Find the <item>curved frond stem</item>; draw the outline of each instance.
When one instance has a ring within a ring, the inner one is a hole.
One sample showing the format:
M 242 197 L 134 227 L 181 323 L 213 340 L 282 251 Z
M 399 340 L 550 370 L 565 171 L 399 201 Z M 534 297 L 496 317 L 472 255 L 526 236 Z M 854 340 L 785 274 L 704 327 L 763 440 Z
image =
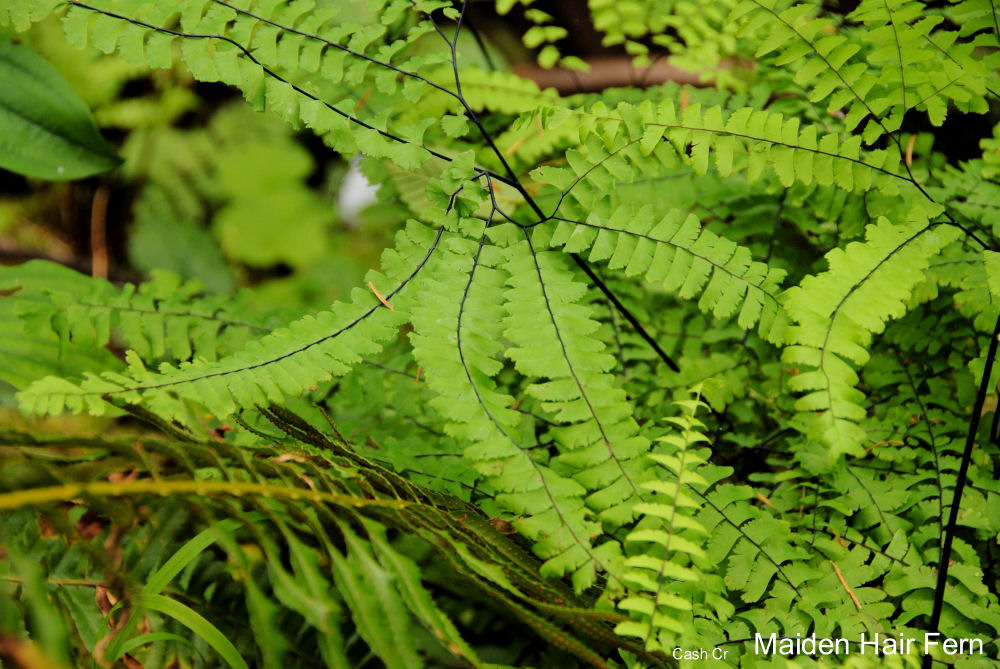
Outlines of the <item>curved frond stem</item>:
M 121 393 L 156 389 L 181 385 L 205 379 L 221 377 L 262 368 L 276 363 L 301 353 L 329 340 L 333 339 L 350 330 L 370 316 L 377 310 L 381 308 L 386 308 L 384 302 L 378 301 L 369 309 L 349 323 L 336 331 L 330 334 L 310 342 L 293 350 L 259 363 L 235 369 L 209 373 L 195 377 L 160 383 L 133 386 L 114 391 L 88 392 L 80 393 L 80 395 L 106 395 L 113 396 Z M 389 293 L 385 297 L 386 301 L 398 294 L 412 281 L 426 264 L 437 247 L 445 228 L 439 228 L 436 237 L 424 257 L 407 277 Z
M 206 33 L 188 33 L 150 24 L 134 18 L 92 6 L 78 0 L 71 0 L 71 6 L 88 10 L 160 33 L 188 39 L 207 39 L 221 41 L 231 45 L 269 77 L 287 85 L 301 95 L 322 105 L 351 123 L 375 132 L 387 139 L 405 145 L 414 144 L 390 132 L 379 129 L 348 113 L 288 80 L 261 62 L 244 46 L 235 40 L 225 35 Z M 432 156 L 452 163 L 452 158 L 422 144 L 418 146 Z
M 903 59 L 902 48 L 900 42 L 898 29 L 896 25 L 895 17 L 893 12 L 887 1 L 883 0 L 883 5 L 889 18 L 889 23 L 892 30 L 899 63 L 900 75 L 900 86 L 902 98 L 902 108 L 904 113 L 908 108 L 906 101 L 906 91 L 905 64 Z
M 862 540 L 855 540 L 829 529 L 818 528 L 816 532 L 823 532 L 832 539 L 842 541 L 869 551 L 874 554 L 882 556 L 904 567 L 910 566 L 904 559 L 892 556 L 884 550 L 869 544 L 866 537 L 862 536 Z M 802 531 L 800 528 L 792 527 L 789 529 L 794 533 Z M 809 545 L 814 548 L 814 540 L 811 540 Z
M 823 150 L 804 147 L 794 144 L 732 131 L 690 126 L 679 124 L 669 124 L 649 121 L 646 125 L 650 126 L 709 133 L 721 136 L 728 136 L 751 141 L 756 141 L 791 149 L 804 151 L 838 160 L 844 160 L 911 184 L 929 201 L 940 205 L 926 190 L 914 176 L 908 165 L 903 161 L 907 174 L 901 174 L 885 168 L 873 165 L 863 160 Z M 592 166 L 572 184 L 558 202 L 552 216 L 547 217 L 546 220 L 553 219 L 566 194 L 595 168 L 619 151 L 640 140 L 636 139 L 620 147 L 600 161 Z M 948 220 L 948 224 L 955 226 L 985 249 L 993 249 L 993 246 L 985 242 L 946 211 L 944 214 Z M 622 122 L 622 119 L 606 116 L 599 116 L 603 120 Z M 903 156 L 903 150 L 898 138 L 892 137 Z
M 593 551 L 589 543 L 578 535 L 572 524 L 566 517 L 554 494 L 545 478 L 540 466 L 531 455 L 532 448 L 523 445 L 501 425 L 484 401 L 466 360 L 461 338 L 463 317 L 466 302 L 473 283 L 475 274 L 486 239 L 486 234 L 492 220 L 492 211 L 480 237 L 479 243 L 460 302 L 456 329 L 457 345 L 460 362 L 477 401 L 487 417 L 499 432 L 522 453 L 533 469 L 551 507 L 562 521 L 562 525 L 569 533 L 575 544 L 585 551 L 589 558 L 606 573 L 608 577 L 618 581 L 620 577 L 613 573 Z
M 716 270 L 730 275 L 735 279 L 741 279 L 741 277 L 730 269 L 713 261 L 705 255 L 696 253 L 688 248 L 679 246 L 668 240 L 655 237 L 643 233 L 639 233 L 616 227 L 595 224 L 584 221 L 555 217 L 551 219 L 600 230 L 605 230 L 674 247 L 675 248 L 683 248 L 685 252 L 708 263 Z M 769 298 L 777 303 L 777 296 L 767 291 L 760 289 Z
M 956 64 L 961 64 L 954 56 L 931 39 L 929 35 L 924 35 L 923 39 L 930 44 L 944 56 Z M 1000 37 L 1000 26 L 997 25 L 997 14 L 996 3 L 992 0 L 988 0 L 992 10 L 996 34 Z M 988 86 L 986 88 L 988 92 L 995 96 L 1000 96 L 1000 92 Z M 952 80 L 947 85 L 951 85 L 956 80 Z
M 551 214 L 545 216 L 533 225 L 537 225 L 546 221 L 555 219 L 558 212 L 564 200 L 575 187 L 591 173 L 605 162 L 613 157 L 626 148 L 640 141 L 640 139 L 633 139 L 614 150 L 600 160 L 593 164 L 573 181 L 561 194 Z M 609 119 L 610 120 L 620 120 L 618 119 Z
M 417 376 L 408 372 L 385 365 L 368 359 L 363 360 L 363 364 L 394 374 L 401 375 L 413 379 L 415 383 L 422 381 L 422 379 L 418 379 Z
M 676 472 L 676 483 L 670 503 L 670 516 L 666 525 L 666 540 L 663 544 L 663 559 L 657 571 L 655 579 L 656 586 L 652 593 L 652 600 L 654 604 L 658 604 L 665 585 L 667 581 L 666 572 L 669 562 L 672 541 L 674 537 L 678 511 L 678 498 L 683 484 L 690 487 L 683 479 L 690 441 L 685 438 L 685 445 L 676 456 L 677 462 L 674 468 Z M 646 635 L 643 641 L 643 646 L 648 647 L 657 628 L 655 611 L 654 607 L 654 612 L 649 618 Z M 700 389 L 694 398 L 695 408 L 691 410 L 690 418 L 694 421 L 697 404 L 701 401 Z M 687 429 L 683 434 L 688 434 Z
M 943 486 L 941 478 L 941 467 L 935 435 L 929 418 L 927 409 L 908 366 L 900 359 L 900 363 L 904 370 L 914 398 L 918 405 L 922 419 L 928 434 L 928 441 L 934 460 L 935 479 L 937 494 L 936 494 L 938 510 L 937 516 L 938 528 L 938 547 L 940 553 L 943 543 L 943 528 L 942 524 L 944 516 L 943 507 Z
M 492 210 L 484 226 L 478 244 L 477 250 L 472 263 L 459 305 L 456 328 L 456 345 L 460 362 L 480 406 L 494 426 L 506 437 L 523 451 L 524 447 L 517 443 L 494 417 L 482 399 L 480 392 L 476 384 L 466 359 L 462 340 L 463 320 L 466 303 L 472 287 L 479 264 L 482 251 L 485 245 L 487 231 L 494 219 Z
M 910 176 L 903 175 L 884 168 L 873 165 L 862 160 L 819 149 L 813 149 L 794 144 L 732 131 L 690 126 L 679 124 L 669 124 L 657 122 L 649 122 L 645 125 L 675 129 L 702 132 L 748 140 L 762 142 L 777 146 L 809 152 L 814 154 L 850 162 L 909 183 L 915 183 L 914 179 Z M 603 119 L 622 121 L 613 117 L 599 117 Z
M 397 471 L 401 474 L 405 473 L 417 476 L 421 476 L 432 479 L 438 480 L 457 485 L 470 491 L 471 494 L 476 494 L 489 499 L 495 499 L 497 494 L 484 491 L 476 485 L 471 484 L 455 479 L 410 468 L 404 468 Z M 446 456 L 461 457 L 461 454 L 445 454 L 421 454 L 425 457 L 430 456 Z M 414 457 L 421 457 L 420 454 Z
M 791 149 L 804 151 L 838 160 L 845 160 L 913 185 L 928 201 L 940 204 L 928 193 L 914 176 L 909 167 L 903 162 L 907 174 L 901 174 L 869 163 L 863 160 L 826 151 L 804 147 L 798 145 L 726 130 L 653 122 L 648 122 L 647 125 L 672 129 L 696 131 L 760 142 Z M 555 215 L 569 191 L 598 166 L 629 145 L 641 140 L 635 139 L 624 145 L 593 165 L 575 180 L 560 197 L 552 214 L 538 223 L 557 218 Z M 955 219 L 949 212 L 945 211 L 944 216 L 948 219 L 947 223 L 959 229 L 967 236 L 975 241 L 983 248 L 992 250 L 994 247 L 983 240 L 971 230 Z M 607 116 L 599 116 L 603 120 L 617 121 L 621 123 L 623 119 Z M 902 155 L 903 150 L 898 138 L 892 137 Z M 571 112 L 581 114 L 585 112 Z
M 945 84 L 935 89 L 915 104 L 914 103 L 914 108 L 919 107 L 920 105 L 933 98 L 959 81 L 961 77 L 957 77 L 951 79 Z
M 614 451 L 604 426 L 591 401 L 573 363 L 570 358 L 558 320 L 553 311 L 536 253 L 527 230 L 523 230 L 532 258 L 542 295 L 550 321 L 555 331 L 560 347 L 562 357 L 566 363 L 574 382 L 592 417 L 597 427 L 608 453 L 609 458 L 616 463 L 617 467 L 635 494 L 642 501 L 644 497 Z
M 822 54 L 815 44 L 782 17 L 772 8 L 766 6 L 757 0 L 750 0 L 761 9 L 769 13 L 808 46 L 817 57 L 821 59 L 829 70 L 835 73 L 842 84 L 867 111 L 887 136 L 892 136 L 881 119 L 871 108 L 864 96 L 860 95 L 855 89 L 845 78 L 838 68 L 834 67 L 828 58 Z M 898 138 L 894 141 L 899 145 Z
M 257 324 L 229 319 L 212 314 L 199 313 L 190 311 L 178 311 L 147 309 L 128 305 L 110 304 L 81 300 L 77 304 L 84 307 L 113 310 L 117 312 L 126 312 L 162 316 L 170 318 L 195 319 L 218 323 L 224 326 L 244 328 L 262 333 L 269 333 L 271 329 Z
M 849 467 L 845 469 L 857 483 L 859 487 L 863 490 L 878 514 L 880 519 L 879 523 L 891 537 L 893 529 L 888 522 L 883 511 L 876 498 L 869 489 L 865 486 L 863 481 Z
M 661 360 L 672 370 L 676 372 L 680 371 L 679 366 L 662 348 L 632 313 L 618 298 L 601 278 L 597 275 L 586 261 L 576 253 L 570 253 L 571 257 L 578 266 L 633 327 L 640 336 L 646 341 Z M 567 190 L 563 192 L 551 215 L 546 216 L 534 200 L 524 191 L 523 187 L 520 189 L 530 205 L 539 217 L 539 221 L 529 224 L 522 224 L 512 220 L 501 211 L 500 213 L 525 231 L 549 220 L 559 220 L 555 216 L 564 199 L 571 189 L 595 168 L 621 150 L 639 140 L 632 140 L 610 154 L 590 168 L 573 183 Z M 493 206 L 499 211 L 492 188 L 489 193 L 493 201 Z
M 801 593 L 783 570 L 780 563 L 773 558 L 764 548 L 760 543 L 756 541 L 745 532 L 739 523 L 734 522 L 728 515 L 705 494 L 690 485 L 685 486 L 694 492 L 724 520 L 728 524 L 732 527 L 739 533 L 741 538 L 747 541 L 775 567 L 776 571 L 795 593 L 801 598 Z
M 825 387 L 830 415 L 836 420 L 837 416 L 833 394 L 833 381 L 830 377 L 826 359 L 829 348 L 830 338 L 834 330 L 834 326 L 843 306 L 852 295 L 880 268 L 896 254 L 933 227 L 935 223 L 930 223 L 913 234 L 894 248 L 881 259 L 859 280 L 850 287 L 831 312 L 826 326 L 822 343 L 819 348 L 820 354 L 818 368 L 822 373 L 826 382 Z
M 285 25 L 236 6 L 224 0 L 211 0 L 216 4 L 227 7 L 239 14 L 279 29 L 284 32 L 301 36 L 307 39 L 319 42 L 325 45 L 344 52 L 351 56 L 390 70 L 402 76 L 417 80 L 460 101 L 461 99 L 459 94 L 436 83 L 417 73 L 400 68 L 386 61 L 382 61 L 325 38 L 319 35 L 299 30 L 293 27 Z

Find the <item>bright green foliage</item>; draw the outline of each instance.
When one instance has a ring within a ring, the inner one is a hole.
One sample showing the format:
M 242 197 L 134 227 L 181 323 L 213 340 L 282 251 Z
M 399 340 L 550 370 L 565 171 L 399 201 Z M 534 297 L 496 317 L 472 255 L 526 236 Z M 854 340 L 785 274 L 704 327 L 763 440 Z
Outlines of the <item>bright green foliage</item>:
M 199 357 L 176 367 L 162 363 L 157 373 L 147 369 L 137 353 L 128 357 L 128 374 L 109 373 L 99 376 L 91 374 L 76 388 L 62 379 L 51 377 L 37 383 L 23 394 L 24 406 L 30 410 L 56 412 L 65 407 L 74 412 L 86 411 L 99 415 L 105 410 L 105 395 L 132 404 L 145 401 L 170 418 L 179 418 L 186 413 L 180 401 L 185 397 L 194 399 L 216 416 L 230 416 L 241 406 L 257 406 L 299 395 L 317 383 L 345 373 L 365 355 L 375 353 L 392 334 L 402 315 L 391 311 L 371 293 L 359 290 L 355 304 L 339 303 L 326 312 L 306 317 L 251 342 L 243 349 L 214 362 Z M 418 252 L 413 258 L 389 258 L 386 264 L 394 268 L 393 277 L 399 276 L 400 286 L 387 294 L 390 298 L 403 288 L 430 252 L 421 257 Z M 175 351 L 184 337 L 172 337 L 167 340 Z
M 724 80 L 726 73 L 711 71 L 723 58 L 736 54 L 738 25 L 726 20 L 735 3 L 730 0 L 705 5 L 675 0 L 653 0 L 646 2 L 632 1 L 588 0 L 595 29 L 603 33 L 602 43 L 606 45 L 622 44 L 630 55 L 636 56 L 636 64 L 643 65 L 651 63 L 648 46 L 642 40 L 646 38 L 671 52 L 671 63 L 695 71 L 706 70 L 702 76 L 706 79 Z
M 659 222 L 652 221 L 649 209 L 641 209 L 632 216 L 613 215 L 605 226 L 561 219 L 548 243 L 561 246 L 568 252 L 579 252 L 590 248 L 588 260 L 607 261 L 609 269 L 624 269 L 626 275 L 644 274 L 644 279 L 686 300 L 700 296 L 698 307 L 722 320 L 737 314 L 739 326 L 749 329 L 760 323 L 761 334 L 768 339 L 780 338 L 782 333 L 781 316 L 776 290 L 782 275 L 781 270 L 771 270 L 762 263 L 751 261 L 750 252 L 702 228 L 695 216 L 690 215 L 682 221 L 669 215 Z
M 920 639 L 926 632 L 984 640 L 984 654 L 935 657 L 962 669 L 995 666 L 1000 636 L 996 325 L 1000 312 L 1000 127 L 987 112 L 997 104 L 998 28 L 990 0 L 930 5 L 906 0 L 863 0 L 854 10 L 788 0 L 589 2 L 586 11 L 607 45 L 620 46 L 640 65 L 661 57 L 708 68 L 705 89 L 668 84 L 563 96 L 515 76 L 492 54 L 484 6 L 438 1 L 94 0 L 58 9 L 68 37 L 144 67 L 188 69 L 196 80 L 235 85 L 250 104 L 318 137 L 379 185 L 380 230 L 392 231 L 379 262 L 345 299 L 330 289 L 275 314 L 253 308 L 284 296 L 280 277 L 232 297 L 234 287 L 275 266 L 322 284 L 331 265 L 370 265 L 351 251 L 331 203 L 304 187 L 324 165 L 317 145 L 307 154 L 288 129 L 238 106 L 211 111 L 203 129 L 130 125 L 122 173 L 137 190 L 130 253 L 138 269 L 171 268 L 124 287 L 36 261 L 0 271 L 0 378 L 14 386 L 24 414 L 134 415 L 160 430 L 97 439 L 0 436 L 0 541 L 9 561 L 0 580 L 0 634 L 65 665 L 112 662 L 128 655 L 148 666 L 428 666 L 700 666 L 673 658 L 673 648 L 726 649 L 720 667 L 916 666 L 918 657 L 760 657 L 754 636 L 860 639 L 861 633 Z M 543 65 L 581 66 L 564 48 L 571 30 L 528 0 L 497 0 L 497 14 L 519 13 L 530 25 L 521 36 Z M 0 0 L 0 19 L 22 31 L 54 10 L 52 3 Z M 103 612 L 59 578 L 95 582 L 131 606 Z M 76 531 L 87 511 L 101 521 L 90 535 Z
M 866 0 L 844 18 L 859 28 L 842 29 L 834 19 L 816 16 L 812 6 L 772 0 L 747 0 L 736 7 L 732 17 L 743 21 L 742 33 L 760 42 L 754 57 L 770 55 L 774 66 L 796 64 L 794 82 L 808 92 L 811 102 L 826 104 L 827 111 L 843 113 L 845 129 L 851 131 L 864 121 L 862 136 L 867 143 L 899 129 L 907 109 L 926 110 L 933 124 L 943 123 L 949 102 L 980 113 L 986 111 L 984 96 L 988 82 L 994 78 L 986 63 L 974 54 L 972 43 L 955 43 L 959 30 L 939 28 L 943 17 L 926 11 L 921 3 L 904 0 Z
M 32 261 L 13 268 L 5 267 L 0 270 L 0 294 L 17 298 L 0 300 L 0 343 L 5 354 L 0 361 L 0 379 L 17 388 L 22 388 L 41 377 L 54 374 L 64 378 L 77 378 L 84 372 L 94 372 L 110 369 L 116 369 L 121 366 L 108 350 L 91 345 L 67 347 L 69 340 L 64 329 L 61 333 L 44 317 L 32 328 L 30 313 L 55 315 L 52 294 L 84 295 L 92 289 L 93 284 L 88 278 L 60 265 L 38 261 Z
M 169 359 L 184 361 L 193 358 L 215 360 L 220 352 L 234 352 L 243 346 L 254 333 L 267 333 L 261 319 L 250 318 L 250 322 L 244 322 L 243 306 L 250 294 L 245 291 L 234 299 L 219 295 L 196 297 L 203 290 L 197 281 L 181 283 L 174 274 L 156 272 L 152 280 L 137 287 L 128 283 L 121 291 L 105 280 L 76 277 L 70 291 L 56 289 L 53 280 L 60 274 L 61 266 L 34 260 L 37 265 L 35 281 L 44 288 L 44 298 L 36 301 L 19 301 L 14 310 L 23 320 L 29 332 L 57 332 L 62 348 L 102 348 L 110 342 L 112 328 L 120 328 L 121 341 L 146 361 Z
M 849 363 L 860 366 L 868 362 L 872 334 L 883 331 L 887 319 L 903 315 L 912 287 L 921 281 L 931 257 L 957 236 L 957 231 L 931 225 L 918 217 L 904 225 L 893 225 L 883 218 L 868 229 L 865 242 L 852 242 L 844 250 L 835 249 L 826 255 L 830 268 L 827 272 L 808 278 L 787 292 L 786 309 L 797 324 L 787 332 L 788 345 L 783 356 L 783 361 L 805 367 L 788 385 L 795 391 L 809 391 L 795 404 L 799 412 L 822 412 L 812 418 L 806 429 L 830 444 L 834 457 L 841 453 L 862 454 L 866 446 L 866 434 L 855 424 L 866 415 L 860 404 L 864 396 L 854 388 L 858 378 Z
M 688 646 L 695 640 L 687 637 L 693 633 L 692 600 L 704 587 L 700 571 L 705 565 L 705 552 L 701 547 L 707 534 L 694 515 L 701 503 L 688 487 L 700 495 L 709 484 L 696 471 L 706 460 L 706 452 L 696 444 L 709 441 L 699 430 L 705 427 L 695 416 L 701 402 L 695 399 L 681 403 L 685 415 L 670 419 L 681 429 L 680 434 L 661 437 L 664 448 L 651 457 L 665 471 L 664 479 L 645 482 L 642 487 L 654 493 L 651 501 L 636 505 L 635 509 L 650 521 L 645 527 L 641 522 L 626 540 L 633 544 L 645 544 L 649 547 L 626 560 L 625 580 L 635 593 L 619 601 L 619 608 L 638 613 L 640 620 L 620 624 L 615 630 L 620 634 L 641 638 L 648 649 L 667 651 L 677 646 Z

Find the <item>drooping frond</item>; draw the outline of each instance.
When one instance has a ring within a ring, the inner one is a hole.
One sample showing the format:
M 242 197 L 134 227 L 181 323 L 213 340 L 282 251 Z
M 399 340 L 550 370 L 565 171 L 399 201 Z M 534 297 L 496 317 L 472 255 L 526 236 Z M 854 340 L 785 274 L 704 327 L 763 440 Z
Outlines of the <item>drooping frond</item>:
M 499 392 L 493 379 L 501 370 L 498 345 L 503 335 L 518 344 L 523 333 L 511 330 L 514 324 L 504 320 L 504 303 L 515 302 L 520 315 L 528 296 L 512 295 L 506 285 L 513 275 L 525 276 L 524 269 L 501 263 L 511 251 L 487 242 L 493 230 L 481 230 L 479 239 L 447 239 L 440 256 L 434 260 L 438 267 L 454 267 L 459 257 L 472 257 L 464 271 L 435 272 L 437 278 L 428 282 L 426 296 L 414 310 L 414 356 L 425 369 L 430 387 L 440 395 L 433 403 L 450 422 L 448 431 L 471 443 L 464 454 L 497 493 L 497 501 L 518 517 L 516 527 L 535 542 L 534 551 L 545 560 L 543 572 L 560 575 L 570 573 L 579 591 L 592 585 L 598 570 L 606 570 L 615 554 L 608 552 L 617 545 L 611 543 L 598 551 L 590 543 L 597 526 L 583 500 L 588 488 L 570 476 L 584 466 L 564 470 L 553 463 L 536 460 L 533 450 L 535 443 L 527 417 L 512 410 L 513 399 Z M 512 351 L 510 355 L 527 376 L 551 375 Z M 536 324 L 549 322 L 538 298 L 532 309 Z M 571 447 L 590 443 L 584 433 Z M 504 242 L 502 228 L 496 228 L 499 242 Z M 536 337 L 537 330 L 523 334 Z
M 631 416 L 624 391 L 617 388 L 614 377 L 609 372 L 614 364 L 614 358 L 604 351 L 601 343 L 588 336 L 598 329 L 588 307 L 577 303 L 585 288 L 576 282 L 564 259 L 554 253 L 536 251 L 527 235 L 525 241 L 512 244 L 508 250 L 507 262 L 511 272 L 506 303 L 505 337 L 514 345 L 508 353 L 518 370 L 530 378 L 544 379 L 525 388 L 526 394 L 538 400 L 542 409 L 560 426 L 549 431 L 559 445 L 560 455 L 553 460 L 556 471 L 568 471 L 588 492 L 587 505 L 603 520 L 613 526 L 625 525 L 632 519 L 632 507 L 641 496 L 640 488 L 649 442 Z
M 263 10 L 221 0 L 205 0 L 185 4 L 178 25 L 170 23 L 175 8 L 131 0 L 116 0 L 92 3 L 75 2 L 65 19 L 68 38 L 79 45 L 93 44 L 106 52 L 117 51 L 134 64 L 164 68 L 171 64 L 173 44 L 180 42 L 183 60 L 199 80 L 222 81 L 238 87 L 254 107 L 271 109 L 297 127 L 303 123 L 319 133 L 331 147 L 347 155 L 358 151 L 387 159 L 409 169 L 418 167 L 431 156 L 447 157 L 430 146 L 431 138 L 424 135 L 432 125 L 441 128 L 442 117 L 417 113 L 422 107 L 399 108 L 391 118 L 380 112 L 389 111 L 396 95 L 417 99 L 427 92 L 444 92 L 453 98 L 455 111 L 464 109 L 439 53 L 420 54 L 411 47 L 435 28 L 426 17 L 410 27 L 403 36 L 389 37 L 388 27 L 408 14 L 422 16 L 441 7 L 436 2 L 390 3 L 375 8 L 382 20 L 361 26 L 346 20 L 345 7 L 328 6 L 319 12 L 299 1 Z M 316 78 L 319 82 L 318 90 L 309 83 Z
M 84 294 L 92 288 L 91 279 L 61 265 L 39 261 L 30 261 L 19 266 L 0 268 L 0 295 L 7 296 L 0 300 L 0 347 L 5 353 L 0 359 L 0 379 L 20 390 L 39 378 L 51 375 L 76 379 L 86 372 L 97 372 L 121 367 L 120 361 L 108 351 L 94 345 L 70 346 L 65 330 L 56 330 L 48 318 L 31 325 L 29 313 L 53 314 L 51 293 Z M 88 341 L 92 341 L 92 334 L 88 332 Z
M 795 323 L 787 332 L 788 345 L 783 356 L 785 362 L 799 366 L 796 376 L 788 382 L 793 390 L 808 393 L 795 403 L 808 433 L 826 442 L 834 456 L 844 453 L 859 454 L 864 451 L 867 438 L 857 424 L 866 414 L 862 406 L 863 394 L 855 388 L 858 378 L 851 364 L 859 366 L 867 362 L 872 335 L 883 330 L 887 320 L 902 315 L 911 289 L 921 280 L 932 256 L 958 235 L 953 229 L 932 225 L 918 213 L 903 225 L 895 225 L 884 217 L 867 229 L 866 241 L 849 244 L 845 250 L 835 249 L 826 255 L 830 270 L 808 278 L 787 292 L 785 308 Z
M 709 70 L 735 51 L 737 26 L 726 19 L 735 2 L 727 1 L 699 7 L 689 3 L 672 0 L 663 0 L 611 2 L 607 0 L 592 0 L 589 4 L 594 27 L 603 33 L 602 43 L 606 45 L 622 44 L 630 55 L 640 56 L 639 63 L 649 63 L 649 49 L 643 38 L 672 52 L 671 62 L 694 71 L 709 69 L 703 76 L 707 78 L 723 78 L 724 72 Z
M 146 361 L 186 360 L 192 357 L 215 361 L 219 353 L 234 352 L 243 346 L 253 335 L 268 332 L 263 319 L 245 314 L 243 307 L 250 294 L 245 291 L 235 298 L 219 295 L 198 297 L 202 289 L 197 281 L 182 282 L 171 273 L 155 273 L 152 280 L 137 286 L 127 283 L 121 291 L 107 281 L 80 276 L 78 281 L 65 286 L 73 291 L 45 287 L 43 300 L 35 293 L 15 301 L 14 310 L 24 321 L 30 332 L 43 332 L 50 329 L 59 334 L 64 348 L 72 345 L 104 347 L 110 342 L 112 329 L 119 329 L 124 343 Z M 27 266 L 21 270 L 49 284 L 55 266 L 41 261 L 37 262 L 38 272 Z
M 632 171 L 638 168 L 656 170 L 660 161 L 669 166 L 681 159 L 699 174 L 706 174 L 712 165 L 723 178 L 739 172 L 752 184 L 767 171 L 774 174 L 786 188 L 794 183 L 830 185 L 857 192 L 877 188 L 891 194 L 897 192 L 900 181 L 910 180 L 898 168 L 899 155 L 885 150 L 863 150 L 860 136 L 830 134 L 817 125 L 802 125 L 798 118 L 747 107 L 727 111 L 718 105 L 704 108 L 696 102 L 678 110 L 673 99 L 667 98 L 657 106 L 648 101 L 637 106 L 622 104 L 612 110 L 599 103 L 585 113 L 554 109 L 542 115 L 555 128 L 573 118 L 581 124 L 581 154 L 566 156 L 570 162 L 575 156 L 584 169 L 575 168 L 575 177 Z M 538 171 L 537 178 L 554 172 L 547 169 Z M 663 140 L 669 141 L 662 153 L 657 150 Z M 657 161 L 643 159 L 654 154 Z
M 574 253 L 589 251 L 588 260 L 605 261 L 611 270 L 623 270 L 627 276 L 640 275 L 650 283 L 685 299 L 698 298 L 698 308 L 721 319 L 727 319 L 738 313 L 738 324 L 747 330 L 757 326 L 762 336 L 771 340 L 780 339 L 784 324 L 784 315 L 778 300 L 778 288 L 784 273 L 752 260 L 748 250 L 703 228 L 693 214 L 681 219 L 679 215 L 669 215 L 657 222 L 645 208 L 630 214 L 622 210 L 605 221 L 595 214 L 586 221 L 575 221 L 559 217 L 548 243 Z
M 364 356 L 378 351 L 407 316 L 389 308 L 389 301 L 416 277 L 434 251 L 442 234 L 414 223 L 399 235 L 400 249 L 384 256 L 386 275 L 372 277 L 384 285 L 385 299 L 359 289 L 353 303 L 337 303 L 328 311 L 301 319 L 286 328 L 276 330 L 259 339 L 249 342 L 245 348 L 214 363 L 199 359 L 175 367 L 165 364 L 156 372 L 146 369 L 137 356 L 130 356 L 128 374 L 106 373 L 100 376 L 90 374 L 79 386 L 53 376 L 39 381 L 20 394 L 22 405 L 27 412 L 61 412 L 64 407 L 76 412 L 86 411 L 99 415 L 105 411 L 104 396 L 134 404 L 144 400 L 163 416 L 183 416 L 183 400 L 198 402 L 216 416 L 229 416 L 240 406 L 258 406 L 297 396 L 320 382 L 345 373 Z

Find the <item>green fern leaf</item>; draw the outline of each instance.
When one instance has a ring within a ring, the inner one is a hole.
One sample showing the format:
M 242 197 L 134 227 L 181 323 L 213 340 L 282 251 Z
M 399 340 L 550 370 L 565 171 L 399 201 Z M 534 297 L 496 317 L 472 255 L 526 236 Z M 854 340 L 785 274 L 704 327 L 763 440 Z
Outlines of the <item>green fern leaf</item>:
M 244 349 L 212 363 L 201 359 L 175 367 L 164 364 L 157 373 L 147 370 L 136 355 L 130 355 L 128 376 L 117 374 L 91 375 L 71 391 L 65 381 L 51 377 L 38 381 L 19 395 L 25 411 L 57 413 L 66 408 L 77 413 L 84 410 L 100 415 L 105 410 L 102 398 L 107 395 L 133 404 L 145 399 L 161 417 L 178 417 L 186 415 L 183 400 L 194 400 L 217 416 L 229 416 L 240 406 L 264 405 L 300 395 L 320 382 L 345 373 L 365 355 L 373 354 L 391 337 L 407 315 L 389 309 L 370 291 L 358 291 L 353 304 L 338 303 L 329 311 L 303 318 L 286 328 L 275 330 L 261 339 L 250 341 Z M 406 232 L 400 234 L 401 253 L 387 253 L 384 260 L 389 277 L 373 277 L 385 286 L 397 279 L 397 287 L 387 295 L 389 300 L 416 275 L 436 247 L 440 235 L 414 223 L 408 232 L 425 246 L 418 246 Z
M 641 524 L 627 536 L 626 543 L 650 546 L 637 555 L 626 559 L 624 577 L 630 593 L 618 603 L 619 608 L 633 613 L 633 620 L 616 626 L 616 633 L 641 639 L 647 649 L 664 651 L 691 643 L 693 596 L 703 586 L 699 568 L 705 566 L 706 556 L 700 545 L 704 542 L 705 531 L 693 514 L 702 504 L 687 488 L 704 491 L 708 484 L 695 470 L 706 461 L 704 449 L 699 450 L 696 445 L 709 440 L 700 432 L 705 426 L 696 417 L 697 409 L 704 406 L 698 398 L 677 402 L 683 412 L 681 416 L 667 419 L 679 428 L 679 434 L 671 434 L 658 439 L 663 449 L 650 457 L 663 467 L 663 478 L 643 483 L 642 487 L 654 493 L 650 501 L 637 504 L 635 510 L 650 522 Z
M 867 229 L 866 242 L 848 244 L 847 251 L 836 249 L 826 255 L 831 268 L 825 273 L 805 279 L 801 285 L 788 290 L 784 308 L 797 323 L 786 332 L 789 344 L 783 355 L 784 362 L 806 368 L 789 382 L 791 389 L 808 393 L 797 401 L 796 406 L 808 434 L 829 444 L 831 456 L 863 453 L 867 436 L 857 423 L 866 415 L 861 403 L 863 396 L 855 387 L 859 378 L 850 363 L 861 366 L 870 358 L 867 349 L 873 334 L 882 332 L 888 319 L 902 315 L 910 291 L 922 278 L 932 256 L 958 235 L 955 230 L 930 224 L 922 210 L 916 210 L 905 225 L 894 225 L 884 218 Z

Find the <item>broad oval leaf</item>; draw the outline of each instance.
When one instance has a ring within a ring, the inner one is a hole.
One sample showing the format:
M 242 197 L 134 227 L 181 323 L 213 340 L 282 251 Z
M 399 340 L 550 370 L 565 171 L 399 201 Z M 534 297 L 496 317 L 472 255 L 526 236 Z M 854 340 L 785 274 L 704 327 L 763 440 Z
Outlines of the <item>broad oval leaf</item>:
M 0 133 L 0 167 L 31 177 L 54 180 L 76 179 L 109 170 L 122 163 L 113 148 L 100 134 L 86 105 L 58 70 L 27 47 L 0 41 Z

